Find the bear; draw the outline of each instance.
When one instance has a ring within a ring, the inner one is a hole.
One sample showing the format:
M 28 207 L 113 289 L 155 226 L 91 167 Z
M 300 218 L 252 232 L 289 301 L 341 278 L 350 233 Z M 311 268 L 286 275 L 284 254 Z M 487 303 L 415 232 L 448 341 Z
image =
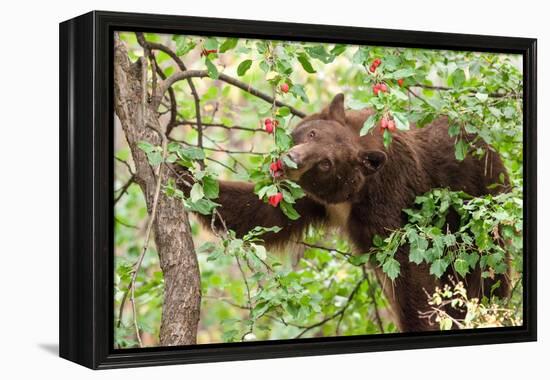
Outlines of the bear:
M 296 202 L 295 207 L 301 218 L 291 221 L 279 209 L 263 202 L 253 191 L 254 184 L 234 181 L 220 181 L 219 205 L 218 211 L 227 226 L 240 237 L 256 226 L 270 227 L 277 226 L 283 228 L 277 233 L 267 233 L 263 237 L 267 246 L 281 246 L 297 240 L 308 225 L 337 227 L 348 238 L 356 253 L 366 253 L 372 248 L 374 235 L 384 236 L 407 223 L 407 216 L 402 210 L 413 206 L 416 197 L 436 188 L 447 188 L 453 191 L 463 191 L 473 196 L 480 196 L 501 191 L 489 185 L 499 182 L 499 176 L 508 179 L 504 165 L 497 153 L 481 159 L 468 154 L 462 162 L 455 159 L 454 140 L 448 133 L 449 123 L 447 117 L 441 117 L 419 129 L 412 123 L 410 129 L 392 132 L 393 140 L 387 150 L 383 144 L 382 132 L 378 125 L 365 135 L 360 137 L 360 131 L 366 119 L 374 113 L 374 109 L 346 110 L 344 106 L 344 94 L 337 94 L 324 110 L 301 119 L 291 132 L 294 144 L 286 154 L 296 165 L 296 169 L 283 165 L 284 176 L 298 183 L 307 195 Z M 397 250 L 395 257 L 400 263 L 400 274 L 392 283 L 379 266 L 372 267 L 388 299 L 395 324 L 401 332 L 425 331 L 439 329 L 437 325 L 420 316 L 420 312 L 429 309 L 427 293 L 431 294 L 437 286 L 442 287 L 453 273 L 450 267 L 440 280 L 430 274 L 428 263 L 416 264 L 409 261 L 409 247 L 405 244 Z M 491 279 L 482 279 L 479 266 L 463 280 L 469 297 L 483 297 L 497 281 L 501 282 L 496 295 L 507 297 L 510 287 L 507 275 L 498 275 Z M 459 216 L 450 212 L 447 222 L 449 228 L 456 231 Z M 211 216 L 198 215 L 204 225 L 211 227 Z M 487 159 L 492 170 L 486 171 Z

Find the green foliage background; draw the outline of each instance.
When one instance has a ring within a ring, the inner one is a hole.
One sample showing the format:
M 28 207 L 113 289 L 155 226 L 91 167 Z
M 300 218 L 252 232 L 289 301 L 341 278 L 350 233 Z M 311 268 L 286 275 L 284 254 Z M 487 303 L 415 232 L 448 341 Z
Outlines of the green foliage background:
M 448 116 L 451 127 L 449 132 L 455 139 L 455 156 L 458 161 L 469 155 L 501 154 L 513 184 L 505 194 L 473 199 L 465 194 L 438 189 L 417 199 L 417 208 L 408 209 L 409 222 L 404 228 L 376 238 L 374 251 L 352 257 L 350 244 L 336 231 L 308 229 L 302 244 L 291 244 L 281 252 L 266 252 L 261 243 L 261 230 L 240 240 L 233 236 L 222 239 L 214 236 L 192 219 L 192 228 L 201 270 L 202 298 L 198 343 L 396 332 L 381 288 L 392 284 L 379 283 L 373 273 L 363 268 L 365 262 L 381 266 L 391 280 L 400 275 L 400 267 L 393 254 L 400 245 L 411 244 L 410 260 L 417 263 L 428 262 L 433 275 L 439 277 L 450 264 L 458 274 L 458 280 L 478 264 L 484 269 L 483 276 L 492 276 L 506 269 L 505 253 L 500 243 L 505 242 L 512 259 L 514 292 L 510 300 L 479 300 L 486 305 L 511 312 L 514 317 L 467 325 L 478 327 L 520 324 L 522 312 L 521 284 L 522 260 L 522 91 L 521 56 L 485 53 L 201 37 L 145 34 L 147 41 L 162 43 L 172 48 L 190 69 L 208 70 L 210 78 L 194 80 L 200 97 L 205 149 L 197 153 L 188 146 L 197 143 L 195 104 L 186 81 L 174 84 L 180 124 L 170 133 L 174 140 L 187 142 L 171 144 L 172 161 L 185 156 L 198 181 L 194 194 L 184 201 L 187 208 L 210 213 L 216 206 L 217 178 L 255 181 L 261 199 L 292 187 L 272 181 L 268 166 L 291 142 L 284 140 L 297 120 L 286 107 L 278 107 L 215 78 L 222 72 L 240 80 L 306 113 L 318 112 L 338 93 L 345 92 L 347 108 L 375 107 L 377 114 L 365 123 L 362 133 L 366 133 L 383 117 L 393 118 L 398 129 L 420 128 L 442 115 Z M 130 153 L 119 125 L 116 125 L 115 198 L 120 197 L 115 208 L 115 320 L 135 262 L 142 250 L 147 213 L 141 191 L 135 183 L 125 186 L 131 175 L 125 162 L 132 166 Z M 163 298 L 163 279 L 154 245 L 150 245 L 137 277 L 136 298 L 137 320 L 144 345 L 157 345 Z M 117 347 L 134 347 L 136 343 L 131 311 L 127 303 L 120 325 L 115 331 Z M 461 229 L 455 235 L 444 230 L 442 222 L 449 209 L 456 209 L 462 217 Z M 133 33 L 121 33 L 121 39 L 128 45 L 130 58 L 134 60 L 144 54 Z M 494 147 L 495 152 L 486 152 L 469 145 L 462 137 L 466 133 L 473 133 Z M 168 77 L 178 68 L 165 52 L 156 51 L 156 60 Z M 262 131 L 265 118 L 277 119 L 279 123 L 275 139 Z M 299 193 L 286 194 L 281 206 L 289 217 L 294 217 L 292 204 Z M 143 145 L 152 165 L 163 160 L 155 147 Z M 376 95 L 372 90 L 376 83 L 386 83 L 389 91 Z M 443 330 L 453 325 L 443 314 L 436 318 Z M 486 318 L 478 306 L 468 317 L 477 320 Z M 169 121 L 168 107 L 163 105 L 161 121 Z M 165 184 L 164 190 L 177 197 L 173 184 Z M 382 64 L 372 73 L 370 66 L 377 57 Z M 195 165 L 195 161 L 206 157 L 204 170 Z M 385 144 L 391 144 L 391 132 L 385 130 Z M 289 84 L 289 93 L 279 90 L 282 83 Z

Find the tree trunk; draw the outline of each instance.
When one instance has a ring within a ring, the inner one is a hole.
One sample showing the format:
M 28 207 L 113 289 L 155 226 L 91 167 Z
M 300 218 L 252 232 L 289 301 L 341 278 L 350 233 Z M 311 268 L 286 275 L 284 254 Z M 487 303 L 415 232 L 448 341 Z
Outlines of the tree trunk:
M 200 273 L 192 239 L 188 217 L 180 200 L 166 196 L 162 191 L 159 196 L 153 227 L 155 241 L 164 277 L 164 300 L 160 333 L 160 345 L 165 346 L 195 344 L 200 313 L 201 296 L 200 291 Z M 126 48 L 115 34 L 114 71 L 115 101 L 115 111 L 120 121 L 132 154 L 136 169 L 136 180 L 143 192 L 150 217 L 152 212 L 157 179 L 155 172 L 149 164 L 145 153 L 136 146 L 139 141 L 147 141 L 154 145 L 161 145 L 159 114 L 149 105 L 147 89 L 147 61 L 143 57 L 133 64 L 129 61 Z M 165 184 L 170 175 L 167 170 L 162 170 L 161 184 Z

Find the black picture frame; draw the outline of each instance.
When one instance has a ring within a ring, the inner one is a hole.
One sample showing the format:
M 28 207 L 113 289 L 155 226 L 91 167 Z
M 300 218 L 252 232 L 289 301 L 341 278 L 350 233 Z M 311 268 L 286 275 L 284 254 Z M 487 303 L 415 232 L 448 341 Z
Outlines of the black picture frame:
M 94 11 L 60 23 L 60 292 L 60 356 L 93 369 L 316 355 L 470 345 L 535 341 L 537 336 L 536 250 L 536 126 L 537 114 L 536 99 L 537 39 L 395 30 L 210 18 Z M 113 31 L 137 31 L 310 41 L 491 52 L 514 53 L 523 55 L 524 89 L 523 93 L 524 111 L 524 326 L 511 328 L 492 328 L 464 331 L 409 333 L 277 341 L 214 344 L 183 347 L 168 347 L 115 350 L 113 344 L 113 202 L 112 198 L 113 170 Z

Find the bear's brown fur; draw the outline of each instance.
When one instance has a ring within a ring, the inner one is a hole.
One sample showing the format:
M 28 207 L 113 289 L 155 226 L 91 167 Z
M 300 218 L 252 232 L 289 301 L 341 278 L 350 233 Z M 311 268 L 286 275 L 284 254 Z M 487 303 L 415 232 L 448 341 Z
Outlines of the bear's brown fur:
M 295 221 L 289 220 L 280 210 L 261 201 L 253 192 L 253 185 L 249 183 L 222 181 L 220 185 L 219 211 L 227 226 L 239 235 L 243 235 L 255 226 L 281 226 L 281 232 L 264 235 L 267 245 L 280 245 L 296 240 L 308 224 L 337 226 L 348 236 L 359 254 L 371 249 L 374 234 L 386 236 L 389 231 L 400 227 L 408 221 L 402 210 L 411 207 L 416 197 L 434 188 L 448 188 L 455 191 L 461 190 L 476 197 L 490 193 L 488 185 L 498 182 L 500 173 L 506 173 L 500 157 L 493 153 L 482 161 L 469 155 L 462 161 L 456 161 L 454 154 L 454 139 L 448 136 L 448 119 L 441 118 L 422 128 L 411 127 L 409 131 L 393 132 L 393 141 L 387 151 L 383 146 L 381 131 L 377 127 L 363 137 L 359 137 L 359 131 L 367 117 L 372 114 L 373 110 L 345 111 L 343 94 L 338 94 L 329 106 L 319 113 L 304 118 L 293 130 L 294 145 L 287 155 L 299 165 L 297 169 L 285 168 L 285 175 L 299 183 L 308 195 L 297 201 L 296 208 L 302 217 Z M 390 301 L 397 326 L 402 331 L 424 331 L 438 328 L 419 316 L 419 312 L 428 309 L 426 292 L 430 293 L 443 283 L 429 273 L 429 266 L 424 263 L 420 265 L 409 262 L 407 246 L 403 246 L 395 254 L 402 268 L 399 276 L 392 284 L 379 267 L 374 268 Z M 479 267 L 464 280 L 469 296 L 478 298 L 488 291 L 496 280 L 502 280 L 498 295 L 507 296 L 509 284 L 506 276 L 498 276 L 493 279 L 481 280 Z M 456 228 L 458 223 L 457 215 L 451 215 L 448 220 L 449 228 Z M 210 217 L 203 217 L 205 224 L 210 225 Z M 452 275 L 452 268 L 442 278 Z

